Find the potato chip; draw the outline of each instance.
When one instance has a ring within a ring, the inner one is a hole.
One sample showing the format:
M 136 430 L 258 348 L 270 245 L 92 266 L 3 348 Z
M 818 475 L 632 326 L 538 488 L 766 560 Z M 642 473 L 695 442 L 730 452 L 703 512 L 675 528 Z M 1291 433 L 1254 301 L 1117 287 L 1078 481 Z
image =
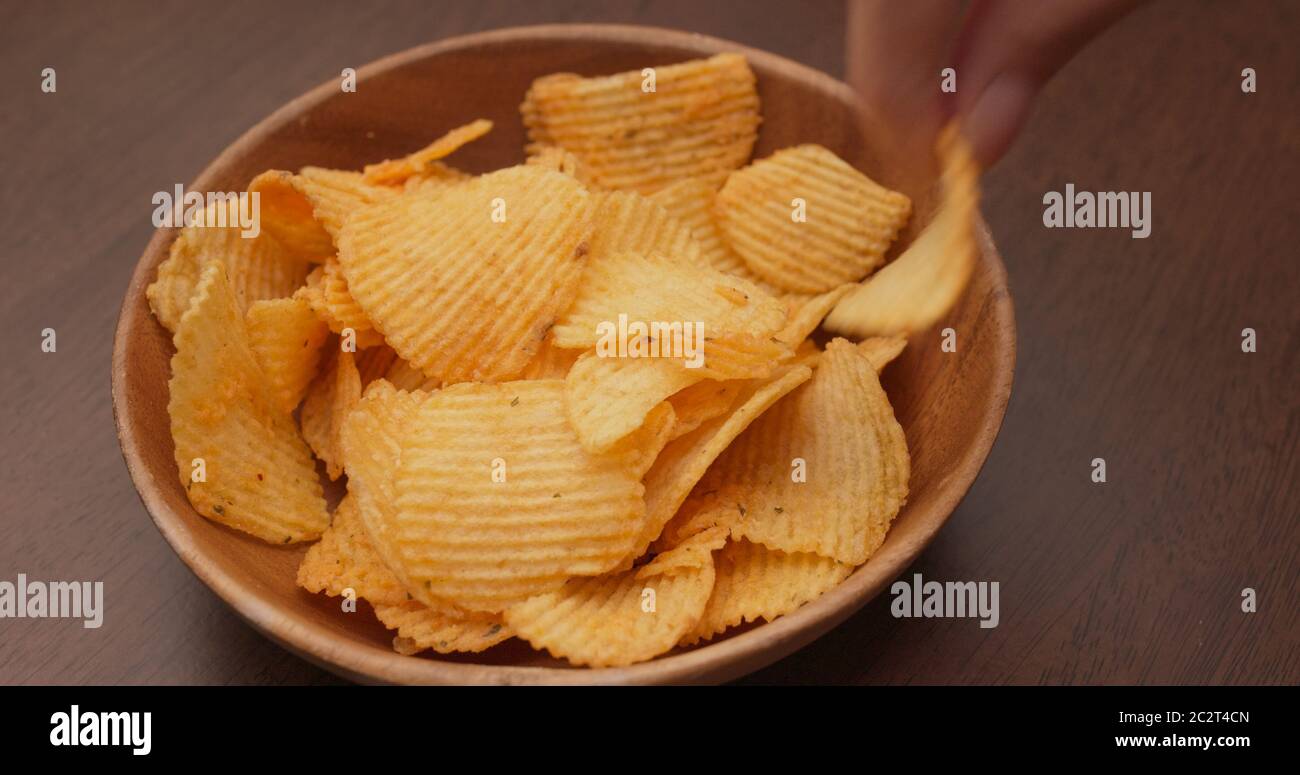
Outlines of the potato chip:
M 742 388 L 728 412 L 703 424 L 695 430 L 669 443 L 659 455 L 654 465 L 645 476 L 645 523 L 631 557 L 640 556 L 658 536 L 714 460 L 749 424 L 783 396 L 811 377 L 811 370 L 803 366 L 785 367 L 768 380 L 753 380 Z
M 352 214 L 374 203 L 395 198 L 402 192 L 398 188 L 367 183 L 362 172 L 338 170 L 309 166 L 302 169 L 293 179 L 292 183 L 311 203 L 314 216 L 323 229 L 333 238 L 335 245 L 345 222 Z
M 726 502 L 717 497 L 716 490 L 700 494 L 697 487 L 680 507 L 652 545 L 651 550 L 657 554 L 670 550 L 701 534 L 720 535 L 725 539 L 730 536 L 732 528 L 741 517 L 738 504 Z
M 375 380 L 384 378 L 397 361 L 400 360 L 395 351 L 385 345 L 379 345 L 359 351 L 355 354 L 354 361 L 358 371 L 363 390 Z
M 776 335 L 777 339 L 792 346 L 797 346 L 810 336 L 829 312 L 841 299 L 857 286 L 851 284 L 845 284 L 821 294 L 803 297 L 797 296 L 788 296 L 784 299 L 791 309 L 785 327 Z
M 564 399 L 567 416 L 583 447 L 590 452 L 603 452 L 642 425 L 648 413 L 675 393 L 699 380 L 699 372 L 661 359 L 643 358 L 600 358 L 593 350 L 580 357 L 565 377 Z
M 401 582 L 384 564 L 370 542 L 361 519 L 354 496 L 348 494 L 338 505 L 329 528 L 325 530 L 320 540 L 309 548 L 297 571 L 297 585 L 310 592 L 368 600 L 372 605 L 399 605 L 411 599 Z
M 351 352 L 336 350 L 330 363 L 311 385 L 303 402 L 300 417 L 302 435 L 318 458 L 324 462 L 330 480 L 337 480 L 343 471 L 343 455 L 340 445 L 341 428 L 348 413 L 355 407 L 361 396 L 361 380 Z
M 705 422 L 726 412 L 732 405 L 735 399 L 745 384 L 744 380 L 717 380 L 709 379 L 698 382 L 675 393 L 668 399 L 675 409 L 676 423 L 672 432 L 672 438 L 677 438 L 696 429 Z
M 391 347 L 428 376 L 446 382 L 503 380 L 520 374 L 535 354 L 549 328 L 575 296 L 591 234 L 588 218 L 592 199 L 574 178 L 537 167 L 520 166 L 485 175 L 436 195 L 410 194 L 367 208 L 350 219 L 340 239 L 340 259 L 352 294 Z
M 676 420 L 672 405 L 663 401 L 647 414 L 641 427 L 620 441 L 611 449 L 611 453 L 621 457 L 632 472 L 635 478 L 640 479 L 652 466 L 660 453 L 671 439 Z
M 513 634 L 500 615 L 480 612 L 465 612 L 450 606 L 432 607 L 413 601 L 395 605 L 377 605 L 374 612 L 385 627 L 398 631 L 392 645 L 399 654 L 410 655 L 429 650 L 444 654 L 460 652 L 478 653 L 511 638 Z
M 810 382 L 768 410 L 715 461 L 698 486 L 701 491 L 717 491 L 719 499 L 738 504 L 743 516 L 733 528 L 733 535 L 788 552 L 814 552 L 851 565 L 863 564 L 880 546 L 891 523 L 906 499 L 909 464 L 906 440 L 869 359 L 850 342 L 836 338 L 823 353 Z
M 780 151 L 730 175 L 715 199 L 715 217 L 726 241 L 754 274 L 782 289 L 802 293 L 822 293 L 844 283 L 859 280 L 883 263 L 885 254 L 910 215 L 911 201 L 904 195 L 882 187 L 825 148 L 817 145 L 802 145 Z
M 404 192 L 419 192 L 430 193 L 441 192 L 462 182 L 472 179 L 471 175 L 439 162 L 432 162 L 420 173 L 407 178 L 401 187 Z
M 292 252 L 305 259 L 316 261 L 335 252 L 331 236 L 314 217 L 312 204 L 294 184 L 294 174 L 281 170 L 269 170 L 255 177 L 248 187 L 248 194 L 258 194 L 260 227 L 273 236 Z
M 643 489 L 635 468 L 641 459 L 614 451 L 596 456 L 584 450 L 568 423 L 563 406 L 563 383 L 558 380 L 530 380 L 500 384 L 462 383 L 445 388 L 425 399 L 403 434 L 397 479 L 396 539 L 402 563 L 422 603 L 431 596 L 470 610 L 500 611 L 531 596 L 557 589 L 572 575 L 598 575 L 614 568 L 630 553 L 644 518 Z
M 769 621 L 790 613 L 833 588 L 850 575 L 853 567 L 813 553 L 784 553 L 744 540 L 730 542 L 714 555 L 716 579 L 711 595 L 699 622 L 681 641 L 682 645 L 690 645 L 713 637 L 744 622 Z
M 321 348 L 328 336 L 328 329 L 304 300 L 293 298 L 256 301 L 250 306 L 246 315 L 246 322 L 251 349 L 266 378 L 277 405 L 283 412 L 292 413 L 301 401 L 309 385 L 315 377 L 321 356 Z
M 703 262 L 700 247 L 689 226 L 670 215 L 665 208 L 648 198 L 631 191 L 601 192 L 593 193 L 597 206 L 593 235 L 590 244 L 590 263 L 594 265 L 617 253 L 630 252 L 642 254 L 655 252 L 690 265 L 698 265 Z
M 907 343 L 905 337 L 872 337 L 864 340 L 858 344 L 858 349 L 872 364 L 878 374 L 903 351 Z
M 383 338 L 351 295 L 341 266 L 336 257 L 331 256 L 326 259 L 323 265 L 312 270 L 306 280 L 306 284 L 295 293 L 295 297 L 305 300 L 334 333 L 344 334 L 350 330 L 355 349 L 364 349 L 383 344 Z
M 952 126 L 941 134 L 937 148 L 942 166 L 943 195 L 936 214 L 904 252 L 838 303 L 826 320 L 827 330 L 859 337 L 915 333 L 925 330 L 944 317 L 960 297 L 973 271 L 977 249 L 975 238 L 975 220 L 979 198 L 978 183 L 979 170 L 968 145 Z
M 393 361 L 383 377 L 399 390 L 429 392 L 435 390 L 441 386 L 440 381 L 426 376 L 417 368 L 399 357 Z
M 409 178 L 427 170 L 430 164 L 451 154 L 464 145 L 477 139 L 488 133 L 493 128 L 493 122 L 483 119 L 479 119 L 466 125 L 453 129 L 424 148 L 398 160 L 388 160 L 377 164 L 367 165 L 364 171 L 364 182 L 371 184 L 385 184 L 389 185 L 402 184 Z
M 520 109 L 532 143 L 530 153 L 538 152 L 543 145 L 564 148 L 577 156 L 593 183 L 602 188 L 635 190 L 646 195 L 682 178 L 699 177 L 717 188 L 730 171 L 741 166 L 750 156 L 760 122 L 754 76 L 743 55 L 721 54 L 710 58 L 655 68 L 649 77 L 640 70 L 587 79 L 571 74 L 554 74 L 535 80 Z
M 744 278 L 763 286 L 762 282 L 750 271 L 742 259 L 727 244 L 718 228 L 713 212 L 716 188 L 704 180 L 696 178 L 687 178 L 668 185 L 651 195 L 650 199 L 663 206 L 669 214 L 690 228 L 706 263 L 718 271 Z M 770 293 L 771 287 L 765 287 Z
M 532 149 L 526 160 L 526 164 L 539 166 L 571 176 L 585 184 L 590 182 L 583 169 L 581 163 L 575 155 L 561 148 L 550 146 L 539 146 Z
M 662 575 L 675 575 L 682 572 L 701 569 L 713 565 L 713 552 L 723 547 L 727 542 L 730 530 L 727 525 L 712 525 L 698 530 L 685 537 L 670 547 L 660 551 L 652 560 L 636 569 L 636 579 L 646 579 Z
M 554 346 L 553 340 L 548 334 L 543 340 L 521 375 L 521 379 L 564 379 L 577 360 L 583 354 L 581 350 L 565 349 Z
M 181 317 L 188 308 L 205 264 L 212 259 L 221 260 L 226 267 L 229 283 L 241 314 L 256 300 L 288 297 L 303 284 L 311 265 L 292 252 L 268 232 L 261 232 L 256 237 L 244 238 L 239 226 L 212 226 L 186 225 L 171 245 L 169 258 L 159 265 L 156 281 L 148 287 L 146 293 L 154 314 L 166 328 L 174 333 Z M 238 224 L 238 204 L 232 200 L 227 204 L 214 203 L 205 209 L 205 223 L 214 223 L 224 207 L 226 223 Z
M 506 610 L 504 618 L 519 636 L 533 645 L 573 664 L 600 667 L 622 666 L 649 659 L 669 650 L 697 625 L 712 590 L 714 575 L 711 553 L 693 545 L 680 549 L 687 556 L 680 560 L 665 556 L 656 560 L 666 572 L 644 578 L 637 569 L 593 578 L 574 578 L 557 590 L 527 600 Z
M 279 409 L 272 391 L 254 357 L 237 300 L 227 278 L 225 263 L 215 259 L 204 266 L 190 307 L 179 320 L 171 366 L 169 417 L 180 481 L 198 514 L 274 544 L 316 539 L 331 521 L 309 450 L 299 436 L 291 415 Z

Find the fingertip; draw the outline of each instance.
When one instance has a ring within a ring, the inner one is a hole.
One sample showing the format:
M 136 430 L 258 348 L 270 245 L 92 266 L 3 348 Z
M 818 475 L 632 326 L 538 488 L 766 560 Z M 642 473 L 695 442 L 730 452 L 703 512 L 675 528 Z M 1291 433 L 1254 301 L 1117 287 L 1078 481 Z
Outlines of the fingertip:
M 1039 83 L 1031 77 L 1011 72 L 1004 72 L 995 77 L 968 108 L 959 117 L 962 134 L 970 144 L 974 155 L 981 167 L 987 169 L 1005 154 L 1028 117 Z

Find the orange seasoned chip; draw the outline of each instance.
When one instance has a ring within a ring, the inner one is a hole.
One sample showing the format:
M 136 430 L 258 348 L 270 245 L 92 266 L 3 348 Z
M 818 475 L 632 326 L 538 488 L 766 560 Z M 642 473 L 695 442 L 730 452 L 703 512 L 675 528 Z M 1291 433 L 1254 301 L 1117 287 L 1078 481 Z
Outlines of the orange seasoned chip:
M 715 200 L 715 215 L 725 240 L 752 272 L 778 288 L 800 293 L 822 293 L 844 283 L 858 281 L 883 263 L 886 252 L 910 216 L 911 202 L 905 195 L 882 187 L 822 146 L 804 145 L 781 150 L 730 175 Z
M 975 238 L 975 222 L 979 197 L 978 184 L 979 169 L 965 140 L 950 126 L 939 136 L 938 153 L 942 166 L 942 199 L 935 215 L 903 253 L 839 302 L 826 321 L 827 330 L 862 337 L 917 333 L 933 325 L 946 315 L 960 297 L 973 271 L 977 249 Z
M 399 580 L 384 564 L 370 542 L 356 505 L 355 496 L 347 495 L 338 505 L 329 528 L 325 530 L 320 540 L 309 548 L 297 572 L 297 584 L 310 592 L 366 600 L 373 605 L 400 605 L 410 598 Z
M 168 411 L 180 481 L 195 511 L 208 518 L 275 544 L 316 539 L 331 521 L 309 450 L 299 436 L 291 415 L 278 407 L 274 394 L 252 352 L 244 322 L 222 261 L 209 261 L 201 272 L 191 305 L 180 319 L 174 339 L 176 350 L 171 362 Z
M 713 210 L 717 189 L 704 180 L 697 178 L 686 178 L 670 184 L 651 195 L 650 199 L 662 205 L 671 215 L 691 229 L 705 261 L 719 271 L 747 279 L 763 287 L 763 283 L 750 271 L 742 259 L 727 244 L 718 228 Z M 764 287 L 771 293 L 771 287 Z
M 300 417 L 303 438 L 307 441 L 315 455 L 324 462 L 330 479 L 335 481 L 343 473 L 344 459 L 340 444 L 341 428 L 348 413 L 355 407 L 361 396 L 361 380 L 352 353 L 347 351 L 335 351 L 331 362 L 310 386 L 302 406 Z
M 875 552 L 907 497 L 910 465 L 904 433 L 880 384 L 872 361 L 848 340 L 834 339 L 821 356 L 811 380 L 767 411 L 716 460 L 698 487 L 704 491 L 716 491 L 722 501 L 739 504 L 744 516 L 733 526 L 733 535 L 787 552 L 814 552 L 851 565 L 861 565 Z
M 246 323 L 252 351 L 268 382 L 277 405 L 282 411 L 291 413 L 301 401 L 309 385 L 315 377 L 321 356 L 321 348 L 328 336 L 328 329 L 305 301 L 295 298 L 256 301 L 250 306 L 246 315 Z
M 293 178 L 292 183 L 306 198 L 311 204 L 314 217 L 325 231 L 333 238 L 335 244 L 346 220 L 354 213 L 374 203 L 394 198 L 401 193 L 399 188 L 368 183 L 361 172 L 340 170 L 309 166 L 304 168 Z
M 331 236 L 314 217 L 312 203 L 295 185 L 293 173 L 281 170 L 269 170 L 255 177 L 248 187 L 248 193 L 258 195 L 261 227 L 292 252 L 305 259 L 316 261 L 335 252 Z
M 600 187 L 650 193 L 682 178 L 699 177 L 719 186 L 730 171 L 742 165 L 750 156 L 760 121 L 754 75 L 743 55 L 725 54 L 673 65 L 592 78 L 560 73 L 535 80 L 520 109 L 531 141 L 530 152 L 536 152 L 543 146 L 561 147 L 577 156 L 592 183 Z
M 574 178 L 538 167 L 520 166 L 492 173 L 430 196 L 416 191 L 362 210 L 349 220 L 341 238 L 339 256 L 351 293 L 390 346 L 429 377 L 448 382 L 505 380 L 521 374 L 534 355 L 552 324 L 575 296 L 590 237 L 591 197 Z
M 305 285 L 294 295 L 306 301 L 331 330 L 351 340 L 355 349 L 366 349 L 382 344 L 383 337 L 374 327 L 350 292 L 341 266 L 336 257 L 331 256 L 309 274 Z
M 493 122 L 483 119 L 478 119 L 466 125 L 455 128 L 422 149 L 400 159 L 385 161 L 377 164 L 367 165 L 364 171 L 364 179 L 366 183 L 391 185 L 404 183 L 408 179 L 427 170 L 432 163 L 449 155 L 464 145 L 477 139 L 488 133 L 493 128 Z

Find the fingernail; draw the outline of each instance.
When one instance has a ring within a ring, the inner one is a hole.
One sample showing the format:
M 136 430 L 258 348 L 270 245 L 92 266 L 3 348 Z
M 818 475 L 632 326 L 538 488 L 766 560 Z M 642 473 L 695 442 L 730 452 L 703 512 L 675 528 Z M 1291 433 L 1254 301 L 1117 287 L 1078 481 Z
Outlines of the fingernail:
M 976 158 L 982 167 L 986 168 L 998 160 L 1012 143 L 1027 117 L 1038 85 L 1028 77 L 1012 73 L 1000 73 L 983 91 L 972 106 L 962 115 L 960 124 L 962 133 L 970 144 Z

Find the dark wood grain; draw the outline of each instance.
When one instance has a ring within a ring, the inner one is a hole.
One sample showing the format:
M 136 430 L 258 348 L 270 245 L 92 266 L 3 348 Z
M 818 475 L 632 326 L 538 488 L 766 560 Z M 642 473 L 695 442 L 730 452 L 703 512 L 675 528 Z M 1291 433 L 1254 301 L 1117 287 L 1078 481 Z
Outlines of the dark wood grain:
M 1296 265 L 1300 63 L 1294 49 L 1300 10 L 1286 2 L 1230 4 L 1156 2 L 1141 9 L 1099 40 L 1048 86 L 1020 143 L 985 180 L 985 213 L 1010 274 L 1020 332 L 1016 386 L 1001 435 L 974 489 L 913 569 L 927 578 L 1000 581 L 1001 626 L 984 631 L 970 620 L 894 620 L 883 597 L 816 643 L 745 680 L 760 683 L 1300 682 L 1300 492 L 1297 481 L 1300 266 Z M 84 631 L 76 621 L 0 620 L 0 683 L 319 683 L 339 680 L 288 654 L 244 625 L 176 558 L 143 511 L 122 463 L 110 418 L 109 365 L 114 320 L 131 270 L 151 233 L 149 196 L 195 174 L 237 135 L 290 98 L 378 56 L 453 34 L 518 24 L 563 21 L 636 22 L 697 30 L 775 52 L 839 75 L 843 13 L 839 3 L 514 3 L 466 3 L 141 5 L 35 4 L 7 12 L 0 36 L 5 108 L 0 115 L 0 232 L 3 380 L 0 384 L 0 578 L 102 579 L 108 603 L 104 628 Z M 1114 230 L 1047 230 L 1041 225 L 1041 195 L 1070 182 L 1091 190 L 1151 190 L 1155 233 L 1143 242 Z M 1259 71 L 1260 93 L 1242 95 L 1238 72 L 1247 65 Z M 1259 332 L 1259 353 L 1240 352 L 1240 330 L 1249 325 Z M 1107 458 L 1109 483 L 1091 484 L 1088 462 Z M 39 71 L 58 68 L 58 93 L 40 93 Z M 1258 590 L 1259 612 L 1240 612 L 1241 588 Z M 58 330 L 58 353 L 40 352 L 40 331 Z

